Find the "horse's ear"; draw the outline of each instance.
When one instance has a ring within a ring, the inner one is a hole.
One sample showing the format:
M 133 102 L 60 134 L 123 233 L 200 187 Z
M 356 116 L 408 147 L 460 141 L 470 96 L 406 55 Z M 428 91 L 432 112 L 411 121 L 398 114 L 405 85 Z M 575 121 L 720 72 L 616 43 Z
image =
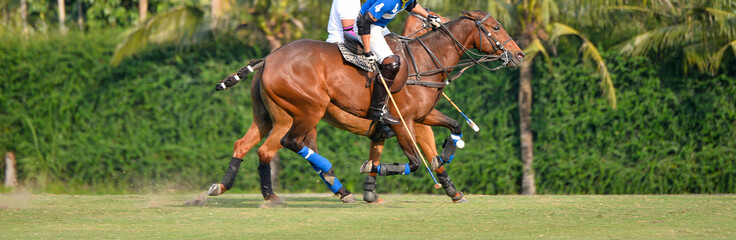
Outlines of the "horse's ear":
M 462 11 L 462 13 L 464 16 L 474 20 L 478 20 L 482 18 L 484 14 L 483 15 L 482 11 L 477 10 L 475 11 Z
M 466 11 L 461 11 L 462 14 L 466 17 L 473 19 L 473 17 L 471 13 L 472 12 Z

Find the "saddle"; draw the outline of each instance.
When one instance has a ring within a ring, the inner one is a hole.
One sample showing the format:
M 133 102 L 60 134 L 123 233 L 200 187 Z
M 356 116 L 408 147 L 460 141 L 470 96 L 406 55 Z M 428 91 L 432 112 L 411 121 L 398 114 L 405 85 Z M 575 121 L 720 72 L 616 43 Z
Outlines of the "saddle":
M 342 43 L 338 43 L 338 47 L 343 57 L 346 61 L 363 70 L 369 72 L 373 72 L 373 67 L 370 62 L 363 54 L 363 46 L 361 42 L 356 37 L 351 34 L 347 33 L 343 33 L 345 41 Z

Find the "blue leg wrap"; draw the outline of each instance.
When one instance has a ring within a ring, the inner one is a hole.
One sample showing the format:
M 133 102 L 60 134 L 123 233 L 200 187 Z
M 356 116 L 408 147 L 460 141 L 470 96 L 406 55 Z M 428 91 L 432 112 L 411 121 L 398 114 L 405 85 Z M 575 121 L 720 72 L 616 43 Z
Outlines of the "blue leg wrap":
M 334 184 L 331 184 L 325 179 L 324 174 L 327 173 L 329 175 L 334 177 L 334 173 L 332 173 L 332 167 L 331 163 L 327 159 L 316 153 L 312 150 L 305 146 L 297 153 L 306 159 L 311 165 L 314 170 L 318 173 L 320 177 L 327 186 L 333 193 L 337 193 L 339 189 L 343 187 L 340 181 L 335 177 Z
M 331 185 L 325 180 L 324 175 L 323 173 L 319 173 L 319 175 L 322 179 L 323 181 L 333 193 L 337 193 L 338 190 L 343 186 L 340 181 L 336 178 L 334 179 L 334 183 L 335 184 Z
M 312 164 L 312 167 L 319 173 L 321 173 L 329 171 L 332 167 L 331 163 L 325 158 L 316 153 L 312 150 L 305 146 L 298 153 L 299 155 L 303 157 Z

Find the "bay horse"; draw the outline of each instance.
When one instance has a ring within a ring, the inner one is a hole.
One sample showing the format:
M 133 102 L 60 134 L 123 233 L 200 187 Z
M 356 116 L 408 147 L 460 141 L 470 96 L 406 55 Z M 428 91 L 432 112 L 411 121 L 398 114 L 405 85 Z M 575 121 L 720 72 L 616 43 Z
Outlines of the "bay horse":
M 272 122 L 264 121 L 263 126 L 252 126 L 244 138 L 236 142 L 235 156 L 245 154 L 237 150 L 240 141 L 252 135 L 263 137 L 267 132 L 259 131 L 278 124 L 282 120 L 292 123 L 283 123 L 291 126 L 285 134 L 283 129 L 272 128 L 271 134 L 259 151 L 261 159 L 270 159 L 279 147 L 271 147 L 272 151 L 262 151 L 264 146 L 270 146 L 275 144 L 273 136 L 283 136 L 278 143 L 305 157 L 325 181 L 332 191 L 341 195 L 342 200 L 351 194 L 342 186 L 332 170 L 330 162 L 315 152 L 316 148 L 314 127 L 321 118 L 339 128 L 362 134 L 364 129 L 370 129 L 370 120 L 363 119 L 368 103 L 367 97 L 371 88 L 356 88 L 369 74 L 346 64 L 333 64 L 331 68 L 319 63 L 341 63 L 342 59 L 334 44 L 300 39 L 285 46 L 266 57 L 263 71 L 259 71 L 254 78 L 252 89 L 260 89 L 259 93 L 251 96 L 255 99 L 260 97 L 264 104 L 262 108 L 254 108 L 254 117 L 260 113 L 264 116 L 270 114 Z M 404 64 L 397 80 L 406 80 L 409 65 L 417 69 L 431 69 L 457 63 L 461 55 L 471 46 L 486 53 L 505 54 L 510 65 L 518 67 L 524 55 L 496 20 L 486 13 L 477 12 L 463 12 L 464 16 L 447 24 L 446 33 L 435 31 L 422 38 L 427 39 L 428 52 L 415 55 L 416 63 Z M 399 89 L 392 89 L 404 115 L 404 121 L 425 124 L 429 130 L 429 136 L 419 134 L 419 139 L 426 138 L 433 139 L 430 145 L 434 149 L 433 135 L 428 126 L 443 126 L 452 129 L 453 133 L 460 134 L 460 129 L 456 121 L 433 109 L 437 101 L 442 89 L 432 89 L 409 85 L 403 92 Z M 404 169 L 407 173 L 416 171 L 419 167 L 418 154 L 409 142 L 414 135 L 414 124 L 409 124 L 409 132 L 395 126 L 390 126 L 396 134 L 403 151 L 410 161 Z M 406 50 L 416 52 L 425 44 L 420 41 L 410 41 Z M 439 82 L 447 76 L 445 74 L 424 77 L 430 81 Z M 437 62 L 431 50 L 443 50 L 442 59 Z M 418 100 L 419 104 L 403 105 L 410 96 Z M 442 183 L 444 169 L 440 168 L 435 169 Z M 452 185 L 445 172 L 443 186 Z M 401 57 L 407 62 L 406 54 L 402 48 Z M 290 118 L 278 118 L 286 114 Z M 250 149 L 255 143 L 243 149 Z M 488 31 L 486 27 L 491 27 L 493 31 Z M 264 198 L 269 199 L 264 191 Z
M 259 76 L 255 76 L 252 81 L 251 93 L 253 108 L 253 121 L 246 134 L 240 139 L 235 142 L 235 149 L 231 163 L 226 174 L 221 183 L 216 183 L 211 186 L 208 192 L 210 196 L 217 196 L 228 190 L 232 185 L 243 157 L 259 142 L 268 134 L 273 139 L 280 139 L 286 131 L 272 131 L 272 129 L 289 129 L 291 122 L 290 116 L 278 108 L 267 110 L 261 98 Z M 371 145 L 369 159 L 374 165 L 379 165 L 383 147 L 387 133 L 371 127 L 370 122 L 346 113 L 336 108 L 330 108 L 326 116 L 343 129 L 358 135 L 364 135 L 371 138 Z M 261 188 L 264 199 L 272 203 L 281 203 L 280 197 L 273 193 L 269 165 L 276 151 L 281 148 L 280 144 L 268 140 L 258 149 L 259 161 L 259 173 L 261 181 Z M 444 170 L 437 158 L 439 158 L 435 144 L 434 134 L 429 126 L 415 122 L 418 144 L 426 156 L 434 156 L 432 169 L 436 172 L 442 174 Z M 411 12 L 405 23 L 402 36 L 418 37 L 428 32 L 432 28 L 427 19 Z M 375 186 L 377 173 L 369 173 L 364 186 L 364 200 L 368 202 L 382 202 L 375 193 Z M 456 191 L 448 176 L 443 183 L 448 194 L 455 202 L 467 202 L 462 193 Z M 234 78 L 236 74 L 247 75 L 247 73 L 233 73 L 217 85 L 216 90 L 220 91 L 238 84 L 239 80 Z M 262 59 L 257 59 L 250 62 L 243 70 L 254 72 L 263 68 Z M 387 36 L 387 42 L 392 49 L 398 45 L 396 34 Z M 443 23 L 450 22 L 447 18 L 439 16 Z M 271 119 L 289 119 L 275 122 Z M 437 15 L 437 14 L 428 10 L 430 14 Z M 272 117 L 270 113 L 276 113 Z M 316 142 L 315 138 L 310 141 Z M 317 134 L 310 134 L 311 137 Z

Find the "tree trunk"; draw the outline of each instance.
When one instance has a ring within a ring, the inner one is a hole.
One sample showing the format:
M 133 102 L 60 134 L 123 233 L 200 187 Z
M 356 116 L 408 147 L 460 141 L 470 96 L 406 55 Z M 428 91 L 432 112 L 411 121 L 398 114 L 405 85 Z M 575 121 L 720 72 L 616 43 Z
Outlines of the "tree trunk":
M 519 96 L 520 135 L 521 151 L 521 158 L 523 165 L 522 187 L 521 192 L 522 195 L 532 195 L 536 194 L 535 177 L 533 166 L 533 137 L 531 129 L 531 121 L 532 89 L 531 85 L 532 73 L 532 62 L 528 61 L 520 67 Z
M 4 185 L 7 187 L 16 187 L 17 185 L 17 179 L 16 160 L 13 152 L 7 152 L 5 155 L 5 180 Z
M 148 0 L 139 0 L 138 4 L 139 12 L 139 23 L 142 24 L 144 23 L 147 17 L 148 5 Z
M 27 0 L 20 0 L 20 7 L 21 21 L 23 34 L 27 34 L 29 32 L 27 24 Z
M 211 16 L 212 20 L 210 26 L 212 30 L 216 29 L 219 23 L 219 21 L 222 15 L 222 0 L 211 0 Z
M 77 23 L 80 30 L 81 31 L 85 30 L 84 29 L 84 21 L 82 7 L 82 2 L 81 0 L 77 0 L 77 8 L 78 16 Z
M 6 6 L 3 6 L 2 10 L 3 24 L 7 26 L 9 21 L 8 8 L 7 4 Z
M 59 32 L 60 30 L 61 34 L 65 34 L 67 32 L 67 28 L 65 24 L 66 19 L 65 0 L 57 0 L 58 4 L 59 24 Z

